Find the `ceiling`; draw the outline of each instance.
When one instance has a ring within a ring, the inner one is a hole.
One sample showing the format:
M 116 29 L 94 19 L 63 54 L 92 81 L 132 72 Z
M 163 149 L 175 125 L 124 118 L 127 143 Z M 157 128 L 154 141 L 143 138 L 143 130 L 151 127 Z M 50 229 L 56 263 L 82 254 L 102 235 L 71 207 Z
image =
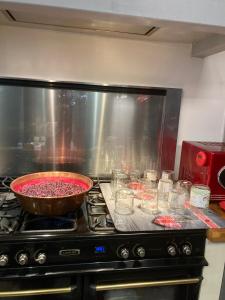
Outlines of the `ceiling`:
M 205 31 L 201 27 L 195 26 L 187 26 L 173 22 L 173 23 L 154 21 L 141 17 L 134 17 L 86 11 L 75 11 L 67 10 L 63 11 L 57 10 L 48 10 L 22 9 L 11 8 L 0 10 L 0 24 L 15 26 L 41 28 L 55 30 L 74 32 L 112 36 L 124 38 L 139 39 L 150 41 L 184 43 L 191 43 L 198 46 L 199 42 L 204 41 L 204 42 L 211 38 L 213 32 Z M 200 49 L 200 55 L 192 55 L 194 56 L 203 57 L 201 53 L 205 51 L 205 44 L 204 49 L 197 47 Z

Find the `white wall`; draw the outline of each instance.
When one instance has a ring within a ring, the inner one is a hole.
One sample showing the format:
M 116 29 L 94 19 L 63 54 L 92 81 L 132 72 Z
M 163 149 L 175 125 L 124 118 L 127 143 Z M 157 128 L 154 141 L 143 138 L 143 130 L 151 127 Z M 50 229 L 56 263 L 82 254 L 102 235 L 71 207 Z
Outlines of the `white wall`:
M 225 107 L 225 52 L 209 57 L 203 60 L 192 58 L 190 54 L 191 50 L 189 45 L 167 44 L 159 44 L 150 42 L 109 38 L 43 30 L 7 27 L 0 27 L 0 76 L 33 78 L 40 79 L 73 81 L 97 83 L 175 87 L 183 88 L 183 97 L 180 118 L 178 145 L 179 149 L 183 139 L 190 140 L 199 140 L 222 141 L 224 133 Z M 216 273 L 216 266 L 224 264 L 216 253 L 224 253 L 224 246 L 221 252 L 219 246 L 211 246 L 207 251 L 210 261 L 210 266 L 205 270 L 206 280 L 203 285 L 200 299 L 218 300 L 218 279 L 214 290 L 209 291 L 211 283 L 210 275 Z M 179 150 L 177 160 L 177 166 L 179 161 Z M 209 252 L 216 247 L 215 252 Z
M 209 266 L 204 268 L 203 275 L 204 279 L 202 283 L 200 295 L 200 299 L 198 300 L 219 300 L 220 292 L 222 281 L 225 264 L 225 243 L 213 243 L 209 241 L 207 241 L 206 247 L 206 251 L 205 255 L 206 259 L 209 264 Z
M 224 75 L 225 53 L 212 56 L 203 60 L 191 57 L 191 50 L 190 45 L 161 43 L 95 36 L 38 29 L 20 28 L 1 26 L 0 31 L 0 76 L 19 77 L 54 80 L 59 80 L 98 83 L 155 86 L 176 87 L 183 88 L 183 98 L 181 110 L 178 143 L 177 166 L 179 162 L 179 151 L 182 140 L 204 140 L 219 141 L 223 140 L 225 103 L 224 99 L 225 93 Z

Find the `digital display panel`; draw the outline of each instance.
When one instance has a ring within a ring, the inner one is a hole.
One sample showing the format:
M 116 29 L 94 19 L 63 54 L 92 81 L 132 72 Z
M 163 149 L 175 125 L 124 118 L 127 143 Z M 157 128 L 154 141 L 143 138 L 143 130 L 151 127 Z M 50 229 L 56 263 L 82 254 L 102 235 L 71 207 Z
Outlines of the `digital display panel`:
M 105 246 L 96 246 L 95 249 L 95 253 L 105 253 L 106 251 L 106 250 Z

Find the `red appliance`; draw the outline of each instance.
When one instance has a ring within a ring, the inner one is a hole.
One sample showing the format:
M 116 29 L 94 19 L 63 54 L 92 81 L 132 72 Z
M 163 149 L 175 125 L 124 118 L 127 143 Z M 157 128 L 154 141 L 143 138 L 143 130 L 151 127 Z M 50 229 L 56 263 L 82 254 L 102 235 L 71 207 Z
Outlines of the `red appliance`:
M 179 173 L 179 179 L 184 179 L 189 180 L 193 183 L 204 184 L 209 186 L 211 191 L 211 200 L 219 200 L 217 201 L 225 200 L 225 143 L 215 142 L 200 142 L 184 141 L 182 145 L 181 157 Z

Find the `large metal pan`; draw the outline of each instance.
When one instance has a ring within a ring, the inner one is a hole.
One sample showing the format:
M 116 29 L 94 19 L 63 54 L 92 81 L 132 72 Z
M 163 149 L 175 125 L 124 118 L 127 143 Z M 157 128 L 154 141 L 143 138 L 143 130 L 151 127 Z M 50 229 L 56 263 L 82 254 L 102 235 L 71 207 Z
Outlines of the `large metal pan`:
M 21 202 L 23 209 L 28 212 L 37 215 L 43 215 L 50 216 L 63 215 L 80 207 L 84 199 L 86 193 L 92 188 L 93 184 L 91 179 L 83 175 L 75 173 L 68 172 L 54 171 L 48 172 L 42 172 L 24 175 L 12 181 L 10 188 Z M 56 176 L 56 179 L 65 178 L 76 180 L 81 183 L 84 188 L 85 186 L 85 191 L 78 194 L 73 194 L 68 196 L 40 197 L 36 197 L 24 195 L 21 191 L 21 187 L 25 184 L 29 184 L 29 182 L 33 182 L 35 180 L 51 178 Z

